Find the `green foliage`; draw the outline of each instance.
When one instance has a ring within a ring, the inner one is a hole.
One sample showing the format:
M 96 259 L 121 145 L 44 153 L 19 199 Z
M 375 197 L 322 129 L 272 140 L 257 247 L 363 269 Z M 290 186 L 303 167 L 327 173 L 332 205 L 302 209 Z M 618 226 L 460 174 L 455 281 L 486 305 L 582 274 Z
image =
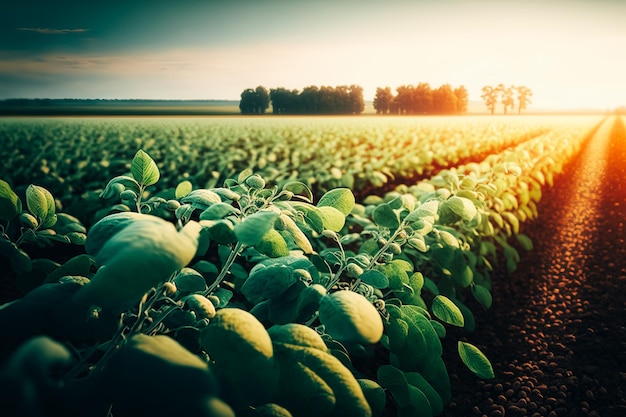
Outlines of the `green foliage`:
M 46 188 L 32 185 L 14 192 L 5 181 L 0 182 L 0 255 L 8 260 L 17 278 L 35 289 L 25 297 L 0 308 L 0 327 L 8 336 L 0 351 L 0 361 L 22 353 L 21 345 L 38 334 L 63 365 L 63 387 L 54 387 L 58 398 L 79 398 L 67 413 L 79 415 L 88 407 L 130 413 L 145 409 L 160 416 L 167 410 L 150 400 L 168 387 L 198 415 L 382 415 L 388 395 L 399 415 L 439 415 L 451 398 L 450 380 L 441 354 L 449 324 L 471 331 L 475 324 L 468 297 L 487 309 L 492 305 L 491 276 L 501 259 L 512 272 L 521 258 L 517 248 L 532 250 L 532 241 L 520 232 L 525 220 L 537 218 L 537 204 L 554 174 L 579 147 L 580 130 L 560 128 L 561 140 L 544 141 L 537 126 L 483 140 L 487 129 L 477 129 L 475 152 L 509 148 L 480 162 L 441 170 L 471 156 L 466 134 L 462 146 L 441 135 L 443 127 L 432 126 L 425 135 L 439 140 L 395 141 L 414 129 L 400 127 L 390 140 L 362 144 L 351 129 L 334 131 L 342 146 L 330 141 L 302 148 L 299 136 L 263 135 L 262 145 L 238 136 L 236 142 L 206 140 L 215 152 L 205 152 L 182 133 L 175 146 L 158 148 L 154 139 L 138 138 L 133 145 L 119 146 L 122 156 L 107 152 L 98 166 L 85 162 L 80 171 L 104 172 L 112 180 L 92 183 L 78 206 L 88 206 L 89 232 L 76 217 L 59 212 L 61 206 Z M 460 359 L 480 378 L 493 378 L 493 369 L 485 355 L 468 342 L 458 342 Z M 84 247 L 86 253 L 60 260 L 29 258 L 30 245 L 48 246 L 58 242 Z M 429 179 L 357 202 L 353 193 L 397 179 L 435 174 Z M 354 358 L 372 359 L 374 350 L 385 349 L 390 363 L 381 363 L 375 379 L 365 379 Z M 181 383 L 171 388 L 172 375 L 186 375 Z M 154 152 L 165 175 L 142 147 Z M 102 168 L 120 159 L 115 173 Z M 62 340 L 72 345 L 73 358 L 66 362 L 67 345 Z M 24 211 L 18 194 L 27 197 Z M 126 381 L 116 388 L 113 380 Z

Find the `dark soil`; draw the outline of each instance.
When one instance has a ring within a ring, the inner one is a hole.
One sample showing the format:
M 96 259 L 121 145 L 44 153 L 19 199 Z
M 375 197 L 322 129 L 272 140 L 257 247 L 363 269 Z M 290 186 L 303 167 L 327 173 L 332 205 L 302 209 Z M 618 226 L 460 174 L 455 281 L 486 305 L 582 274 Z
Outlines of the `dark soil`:
M 456 340 L 446 340 L 445 354 L 453 386 L 453 400 L 444 413 L 444 417 L 585 416 L 617 417 L 626 415 L 626 254 L 624 226 L 626 222 L 626 132 L 622 119 L 613 117 L 608 120 L 588 142 L 580 154 L 555 181 L 554 187 L 546 190 L 539 206 L 539 219 L 523 226 L 523 232 L 531 237 L 535 245 L 534 251 L 522 254 L 522 263 L 513 275 L 499 274 L 493 280 L 494 303 L 491 309 L 477 316 L 477 330 L 473 334 L 461 333 L 454 335 L 477 345 L 491 360 L 496 376 L 494 380 L 480 381 L 464 368 L 456 356 Z

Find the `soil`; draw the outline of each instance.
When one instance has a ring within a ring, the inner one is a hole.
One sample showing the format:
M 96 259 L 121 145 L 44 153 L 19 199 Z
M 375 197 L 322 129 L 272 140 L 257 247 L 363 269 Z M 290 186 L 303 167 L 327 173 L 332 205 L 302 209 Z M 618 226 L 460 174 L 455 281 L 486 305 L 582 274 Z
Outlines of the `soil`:
M 587 416 L 616 417 L 626 415 L 626 252 L 624 227 L 626 223 L 626 132 L 623 121 L 618 117 L 610 117 L 588 141 L 579 155 L 556 179 L 553 187 L 546 190 L 539 205 L 539 220 L 523 225 L 522 231 L 532 238 L 535 246 L 533 251 L 522 254 L 522 262 L 514 274 L 496 274 L 493 281 L 493 307 L 477 316 L 477 330 L 471 334 L 459 332 L 446 338 L 445 353 L 453 388 L 453 401 L 444 412 L 443 417 Z M 491 360 L 496 376 L 495 380 L 481 381 L 464 368 L 456 354 L 456 342 L 459 338 L 476 344 Z

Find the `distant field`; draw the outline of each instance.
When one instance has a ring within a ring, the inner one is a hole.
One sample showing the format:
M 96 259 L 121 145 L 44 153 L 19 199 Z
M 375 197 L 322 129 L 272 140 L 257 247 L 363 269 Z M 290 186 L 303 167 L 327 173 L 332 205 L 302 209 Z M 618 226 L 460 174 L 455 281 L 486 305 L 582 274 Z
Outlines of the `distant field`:
M 37 115 L 60 116 L 64 115 L 87 116 L 111 115 L 116 116 L 142 116 L 223 115 L 239 114 L 238 102 L 225 100 L 199 100 L 195 101 L 183 100 L 47 100 L 10 100 L 0 101 L 0 115 L 10 116 L 21 115 Z

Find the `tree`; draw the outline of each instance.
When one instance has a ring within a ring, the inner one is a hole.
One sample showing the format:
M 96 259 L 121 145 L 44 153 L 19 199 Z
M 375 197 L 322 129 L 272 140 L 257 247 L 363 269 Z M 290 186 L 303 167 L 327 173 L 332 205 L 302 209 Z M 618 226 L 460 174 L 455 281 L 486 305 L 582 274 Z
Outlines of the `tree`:
M 359 114 L 363 112 L 365 107 L 364 103 L 363 92 L 363 88 L 357 85 L 351 85 L 349 88 L 350 105 L 350 109 L 352 114 Z
M 526 110 L 527 104 L 531 103 L 530 97 L 533 95 L 532 91 L 527 87 L 523 86 L 519 86 L 517 87 L 518 97 L 518 114 L 520 114 L 522 110 Z
M 433 105 L 433 112 L 436 114 L 452 114 L 456 113 L 457 109 L 457 104 L 458 100 L 451 87 L 449 84 L 444 84 L 437 89 L 433 91 L 432 97 Z
M 484 86 L 482 89 L 483 94 L 481 96 L 490 112 L 493 115 L 495 111 L 495 107 L 497 103 L 498 99 L 498 89 L 491 86 Z
M 268 90 L 262 86 L 258 86 L 255 91 L 256 97 L 256 104 L 257 114 L 264 114 L 269 107 L 270 99 Z
M 270 100 L 268 92 L 266 88 L 262 86 L 258 86 L 255 90 L 248 88 L 242 92 L 239 107 L 242 114 L 263 114 L 269 106 L 269 102 Z
M 393 95 L 390 87 L 383 88 L 379 87 L 376 89 L 376 93 L 373 102 L 374 109 L 375 109 L 377 114 L 388 114 L 390 110 L 393 99 Z
M 462 114 L 467 113 L 468 110 L 469 94 L 466 88 L 462 85 L 454 90 L 454 93 L 457 99 L 457 105 L 456 114 Z
M 429 84 L 427 83 L 419 83 L 413 91 L 412 104 L 413 112 L 417 114 L 431 114 L 434 109 L 434 93 Z
M 242 114 L 253 114 L 254 110 L 256 106 L 256 97 L 255 99 L 256 94 L 254 90 L 250 88 L 248 88 L 241 93 L 241 98 L 239 106 L 240 110 Z
M 501 100 L 504 108 L 504 114 L 508 114 L 508 110 L 509 106 L 513 111 L 515 105 L 514 94 L 515 87 L 513 86 L 509 86 L 509 87 L 502 90 L 502 96 Z

